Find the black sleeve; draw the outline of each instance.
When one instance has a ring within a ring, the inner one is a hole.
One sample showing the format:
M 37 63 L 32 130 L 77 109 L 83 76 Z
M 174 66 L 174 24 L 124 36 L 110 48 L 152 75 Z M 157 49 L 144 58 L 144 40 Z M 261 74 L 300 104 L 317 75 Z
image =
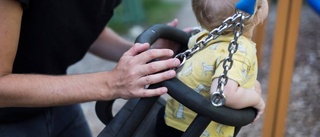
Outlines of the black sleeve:
M 18 0 L 16 1 L 20 2 L 23 9 L 27 9 L 29 6 L 29 0 Z

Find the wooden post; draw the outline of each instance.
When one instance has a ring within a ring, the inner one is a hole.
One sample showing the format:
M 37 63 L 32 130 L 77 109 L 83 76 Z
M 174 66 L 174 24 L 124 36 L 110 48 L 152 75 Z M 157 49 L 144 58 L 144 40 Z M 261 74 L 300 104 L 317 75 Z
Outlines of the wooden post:
M 288 104 L 290 95 L 290 89 L 294 65 L 295 53 L 296 46 L 298 34 L 301 8 L 302 4 L 302 0 L 278 0 L 277 18 L 275 27 L 273 47 L 271 62 L 269 82 L 267 99 L 267 103 L 262 135 L 264 137 L 280 137 L 284 136 Z

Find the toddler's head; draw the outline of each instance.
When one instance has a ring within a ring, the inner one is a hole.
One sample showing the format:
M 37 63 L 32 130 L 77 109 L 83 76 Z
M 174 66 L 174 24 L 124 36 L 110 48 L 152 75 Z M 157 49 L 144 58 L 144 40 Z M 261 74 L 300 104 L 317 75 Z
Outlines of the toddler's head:
M 239 0 L 192 0 L 192 5 L 193 11 L 197 19 L 201 26 L 202 27 L 209 31 L 210 31 L 220 26 L 225 19 L 235 14 L 235 6 L 238 1 L 239 3 Z M 253 16 L 251 18 L 244 22 L 245 27 L 243 31 L 253 30 L 253 26 L 254 27 L 263 22 L 266 18 L 268 14 L 268 4 L 267 0 L 257 0 L 256 3 L 255 8 L 255 12 Z M 229 32 L 224 32 L 227 33 L 231 32 L 234 30 L 229 30 Z

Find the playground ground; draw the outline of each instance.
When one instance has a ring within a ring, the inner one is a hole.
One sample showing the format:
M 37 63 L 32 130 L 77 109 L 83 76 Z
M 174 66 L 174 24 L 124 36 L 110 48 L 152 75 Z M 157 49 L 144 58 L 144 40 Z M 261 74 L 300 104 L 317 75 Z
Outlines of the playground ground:
M 320 107 L 319 103 L 320 93 L 320 80 L 319 76 L 320 70 L 320 31 L 319 27 L 320 19 L 320 15 L 318 15 L 306 5 L 302 9 L 300 24 L 299 35 L 296 52 L 296 57 L 293 76 L 292 80 L 290 101 L 289 103 L 287 120 L 286 125 L 286 130 L 285 137 L 318 137 L 320 134 Z M 272 45 L 273 33 L 276 16 L 276 5 L 271 5 L 270 10 L 269 17 L 267 22 L 265 42 L 263 50 L 263 60 L 260 62 L 261 66 L 258 78 L 262 86 L 263 92 L 263 96 L 267 101 L 267 89 L 271 55 L 272 55 Z M 72 74 L 79 73 L 85 73 L 98 71 L 111 70 L 116 64 L 112 62 L 102 60 L 88 53 L 84 58 L 84 59 L 69 68 L 68 73 Z M 104 125 L 100 122 L 96 116 L 94 108 L 95 102 L 82 103 L 82 105 L 84 112 L 88 120 L 94 136 L 97 136 L 100 131 L 104 128 Z M 192 14 L 189 0 L 186 3 L 176 15 L 180 21 L 179 28 L 183 28 L 197 25 Z M 243 127 L 239 134 L 239 137 L 257 137 L 261 136 L 263 122 L 263 118 L 253 124 Z M 115 112 L 125 100 L 118 100 L 116 103 L 119 107 L 115 107 Z

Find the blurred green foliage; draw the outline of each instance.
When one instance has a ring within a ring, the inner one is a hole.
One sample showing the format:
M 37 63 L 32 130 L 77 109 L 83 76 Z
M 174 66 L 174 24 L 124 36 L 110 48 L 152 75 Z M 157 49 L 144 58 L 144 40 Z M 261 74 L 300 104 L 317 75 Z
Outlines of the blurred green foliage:
M 169 22 L 175 18 L 176 13 L 180 8 L 183 3 L 183 0 L 122 0 L 122 4 L 119 5 L 115 10 L 114 15 L 110 21 L 108 25 L 108 26 L 112 28 L 116 31 L 121 34 L 126 33 L 132 26 L 136 25 L 140 25 L 144 27 L 147 27 L 153 25 L 151 24 L 164 23 Z

